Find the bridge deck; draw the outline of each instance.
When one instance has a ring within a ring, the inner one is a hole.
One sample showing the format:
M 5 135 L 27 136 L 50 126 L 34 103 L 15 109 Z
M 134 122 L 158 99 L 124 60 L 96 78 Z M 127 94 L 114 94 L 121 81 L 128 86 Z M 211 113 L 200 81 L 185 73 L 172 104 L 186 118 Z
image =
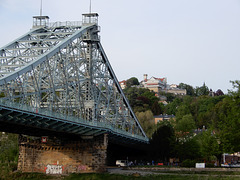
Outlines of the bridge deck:
M 142 143 L 146 143 L 148 139 L 142 137 L 137 135 L 133 135 L 129 136 L 129 134 L 122 130 L 117 129 L 103 122 L 89 122 L 85 120 L 81 119 L 81 120 L 74 117 L 65 116 L 57 113 L 46 111 L 48 110 L 37 110 L 30 107 L 25 106 L 25 107 L 21 106 L 21 109 L 18 109 L 19 103 L 14 103 L 0 103 L 0 119 L 1 123 L 4 123 L 1 127 L 6 130 L 7 124 L 10 125 L 9 131 L 13 133 L 19 133 L 19 129 L 23 134 L 30 135 L 42 135 L 43 132 L 47 132 L 49 134 L 58 134 L 62 133 L 73 134 L 81 136 L 97 136 L 105 133 L 109 134 L 109 140 L 112 141 L 122 143 L 130 143 L 135 144 Z

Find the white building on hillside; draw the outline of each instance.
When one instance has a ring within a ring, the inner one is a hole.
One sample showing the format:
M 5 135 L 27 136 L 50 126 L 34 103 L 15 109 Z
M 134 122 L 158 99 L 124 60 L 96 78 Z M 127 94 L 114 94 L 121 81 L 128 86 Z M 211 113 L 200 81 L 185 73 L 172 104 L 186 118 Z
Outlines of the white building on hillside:
M 167 78 L 160 78 L 152 77 L 149 79 L 147 79 L 147 76 L 149 75 L 145 74 L 144 75 L 144 79 L 141 83 L 144 88 L 148 88 L 148 89 L 153 91 L 157 94 L 161 91 L 165 90 L 167 86 Z

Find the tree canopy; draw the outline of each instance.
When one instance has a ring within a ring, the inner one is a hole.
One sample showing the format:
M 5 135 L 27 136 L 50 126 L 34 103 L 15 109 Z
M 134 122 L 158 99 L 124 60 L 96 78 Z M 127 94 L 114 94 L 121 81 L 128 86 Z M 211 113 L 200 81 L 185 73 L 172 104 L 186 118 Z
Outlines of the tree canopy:
M 135 77 L 133 77 L 129 79 L 126 81 L 126 86 L 127 88 L 132 86 L 135 85 L 139 85 L 139 82 L 137 78 Z

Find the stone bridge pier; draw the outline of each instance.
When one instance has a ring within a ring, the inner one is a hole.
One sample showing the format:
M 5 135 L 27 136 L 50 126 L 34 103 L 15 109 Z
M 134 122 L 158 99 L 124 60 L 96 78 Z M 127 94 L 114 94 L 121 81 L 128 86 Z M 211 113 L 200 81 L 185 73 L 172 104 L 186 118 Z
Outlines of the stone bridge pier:
M 88 136 L 82 137 L 78 139 L 50 137 L 30 137 L 19 135 L 19 149 L 18 170 L 24 172 L 40 172 L 48 174 L 59 174 L 78 173 L 95 172 L 99 172 L 106 171 L 106 164 L 107 152 L 108 138 L 107 134 L 103 134 L 96 137 Z

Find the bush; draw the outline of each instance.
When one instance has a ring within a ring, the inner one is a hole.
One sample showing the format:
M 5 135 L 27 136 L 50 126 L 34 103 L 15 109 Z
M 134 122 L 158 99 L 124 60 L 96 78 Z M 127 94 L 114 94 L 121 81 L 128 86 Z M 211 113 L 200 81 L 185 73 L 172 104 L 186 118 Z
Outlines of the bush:
M 206 163 L 206 167 L 214 167 L 214 163 Z
M 17 162 L 11 162 L 13 163 L 9 163 L 9 167 L 11 170 L 12 171 L 16 171 L 17 169 L 17 164 L 18 166 Z
M 195 164 L 198 162 L 195 160 L 185 159 L 187 160 L 184 160 L 181 164 L 182 167 L 195 167 Z

